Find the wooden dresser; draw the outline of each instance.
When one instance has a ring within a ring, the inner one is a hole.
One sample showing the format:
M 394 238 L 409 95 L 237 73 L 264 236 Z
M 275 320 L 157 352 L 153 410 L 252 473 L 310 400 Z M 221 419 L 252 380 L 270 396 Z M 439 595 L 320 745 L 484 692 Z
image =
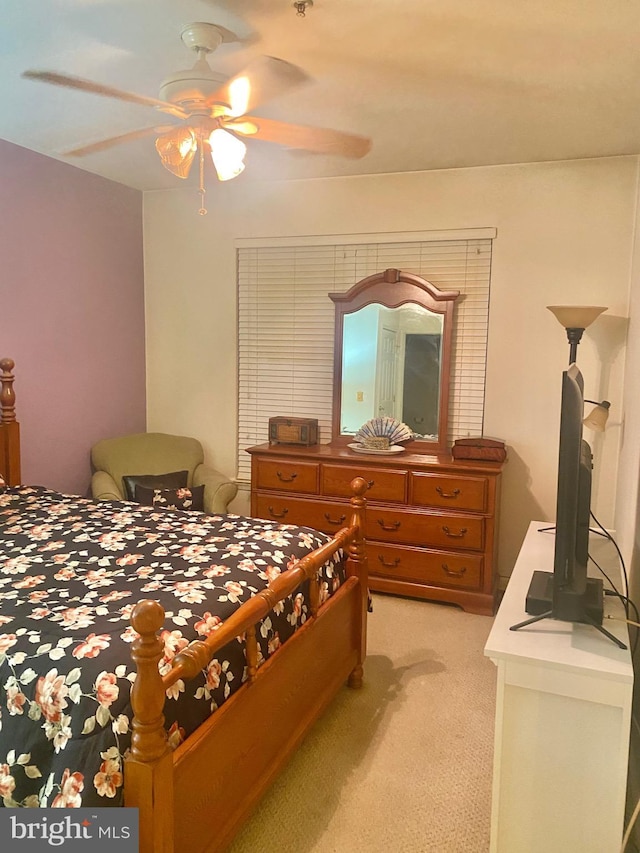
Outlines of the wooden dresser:
M 371 590 L 454 603 L 471 612 L 491 615 L 495 611 L 497 583 L 496 552 L 501 463 L 454 460 L 450 454 L 426 455 L 405 452 L 392 455 L 359 454 L 342 445 L 318 445 L 311 447 L 263 444 L 247 450 L 252 456 L 251 515 L 311 527 L 333 534 L 348 522 L 350 481 L 359 475 L 369 482 L 366 529 Z

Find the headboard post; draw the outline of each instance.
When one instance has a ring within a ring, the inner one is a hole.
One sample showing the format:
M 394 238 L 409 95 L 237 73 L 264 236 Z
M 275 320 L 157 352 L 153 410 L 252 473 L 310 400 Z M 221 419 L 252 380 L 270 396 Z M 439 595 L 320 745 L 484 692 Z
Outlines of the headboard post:
M 1 414 L 0 419 L 2 423 L 6 423 L 15 422 L 16 418 L 15 411 L 15 393 L 13 388 L 14 378 L 13 369 L 15 365 L 14 361 L 8 358 L 0 359 L 0 406 Z
M 14 378 L 13 370 L 15 362 L 9 358 L 1 358 L 0 363 L 0 473 L 8 485 L 14 486 L 19 484 L 21 479 L 20 462 L 20 431 L 15 412 L 15 393 L 13 388 Z

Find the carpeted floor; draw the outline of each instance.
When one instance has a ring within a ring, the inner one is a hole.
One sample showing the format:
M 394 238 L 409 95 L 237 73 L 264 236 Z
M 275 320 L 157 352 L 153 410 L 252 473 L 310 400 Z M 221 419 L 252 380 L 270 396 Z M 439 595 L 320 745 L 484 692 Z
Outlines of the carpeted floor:
M 311 733 L 233 843 L 230 853 L 356 853 L 484 853 L 488 851 L 495 697 L 495 667 L 482 653 L 492 622 L 491 618 L 467 614 L 455 607 L 376 594 L 369 620 L 369 643 L 363 690 L 353 691 L 345 687 Z

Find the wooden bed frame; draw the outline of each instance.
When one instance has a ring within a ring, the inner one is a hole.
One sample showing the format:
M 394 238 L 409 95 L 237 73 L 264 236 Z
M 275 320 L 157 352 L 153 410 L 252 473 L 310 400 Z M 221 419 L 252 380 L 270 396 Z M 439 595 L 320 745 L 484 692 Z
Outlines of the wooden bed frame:
M 330 542 L 303 558 L 235 612 L 217 631 L 202 641 L 194 641 L 174 658 L 171 671 L 162 677 L 157 667 L 164 648 L 159 638 L 165 612 L 156 601 L 143 600 L 134 607 L 131 623 L 140 636 L 132 645 L 132 655 L 138 673 L 130 694 L 134 713 L 131 755 L 125 762 L 125 805 L 139 809 L 140 853 L 211 853 L 225 849 L 249 813 L 343 684 L 360 687 L 366 650 L 367 588 L 367 563 L 363 537 L 366 481 L 357 477 L 353 482 L 351 526 L 338 532 Z M 168 746 L 163 713 L 166 689 L 181 678 L 185 681 L 199 673 L 226 643 L 245 635 L 248 680 L 173 752 Z M 310 618 L 292 637 L 258 668 L 256 624 L 307 578 L 310 585 Z M 0 362 L 0 471 L 9 485 L 20 484 L 20 434 L 15 412 L 13 360 L 4 358 Z M 339 548 L 347 549 L 347 580 L 330 599 L 319 606 L 318 568 Z

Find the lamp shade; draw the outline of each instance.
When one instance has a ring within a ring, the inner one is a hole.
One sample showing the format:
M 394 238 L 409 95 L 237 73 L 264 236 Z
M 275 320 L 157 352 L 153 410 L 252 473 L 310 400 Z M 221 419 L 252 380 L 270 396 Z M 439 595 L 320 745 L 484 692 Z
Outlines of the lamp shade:
M 188 177 L 192 162 L 197 151 L 197 138 L 190 128 L 179 127 L 157 138 L 155 145 L 164 167 L 176 176 L 184 179 Z
M 604 431 L 609 416 L 610 402 L 605 400 L 596 405 L 589 415 L 583 419 L 583 425 L 592 430 L 602 432 Z
M 585 329 L 602 313 L 608 309 L 606 307 L 596 306 L 546 306 L 556 317 L 562 326 L 566 328 L 576 328 Z
M 231 133 L 219 128 L 210 133 L 209 142 L 212 158 L 219 180 L 224 181 L 232 179 L 240 174 L 245 168 L 243 160 L 246 153 L 246 145 Z

